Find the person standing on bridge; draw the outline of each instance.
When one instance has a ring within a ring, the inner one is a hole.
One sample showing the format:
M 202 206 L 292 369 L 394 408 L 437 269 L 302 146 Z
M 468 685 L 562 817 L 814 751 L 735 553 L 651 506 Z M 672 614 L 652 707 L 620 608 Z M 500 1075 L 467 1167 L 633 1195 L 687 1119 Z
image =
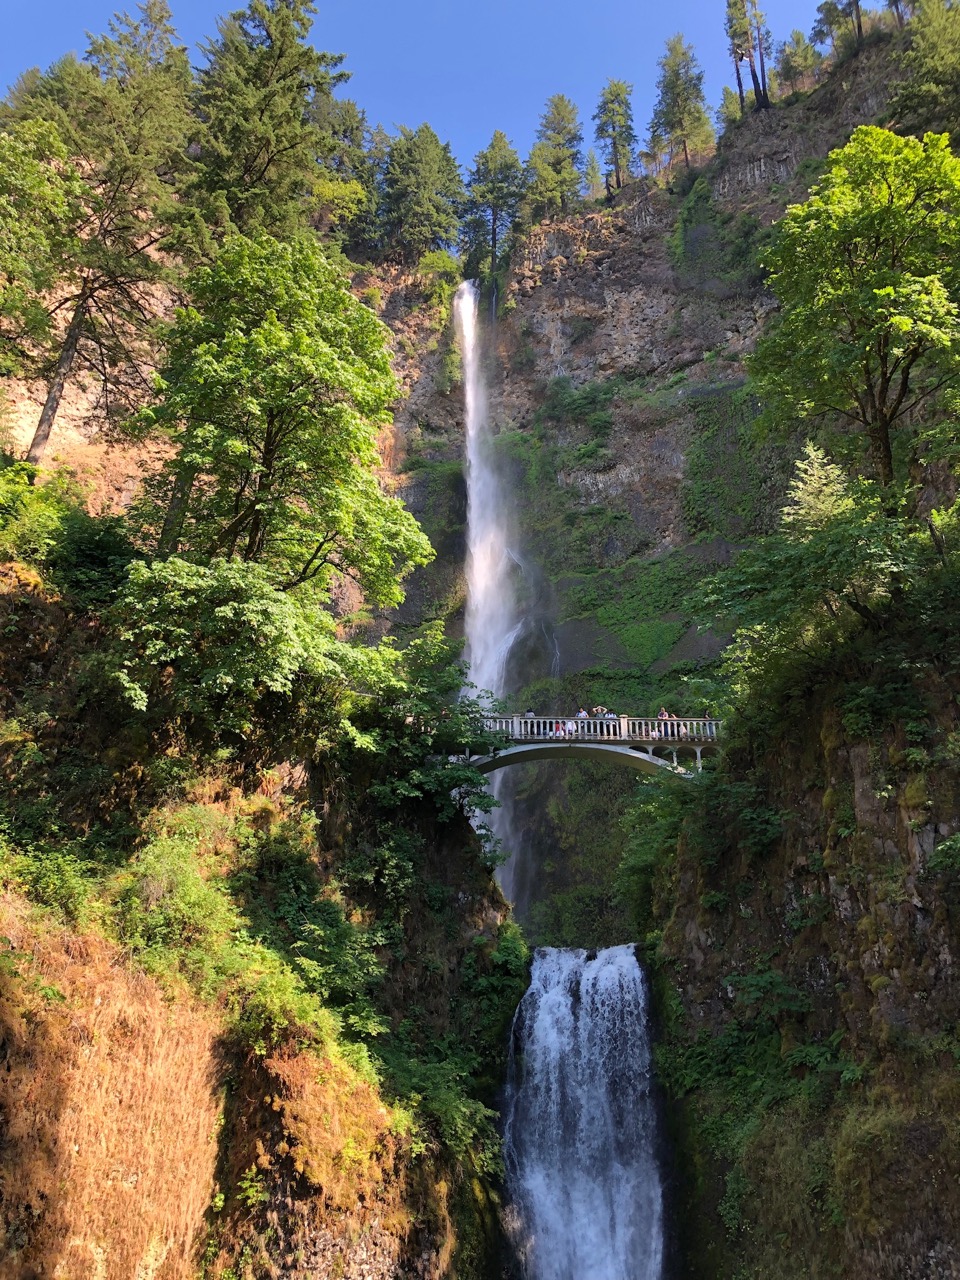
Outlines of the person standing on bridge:
M 583 719 L 588 718 L 588 712 L 581 706 L 577 713 L 577 719 Z

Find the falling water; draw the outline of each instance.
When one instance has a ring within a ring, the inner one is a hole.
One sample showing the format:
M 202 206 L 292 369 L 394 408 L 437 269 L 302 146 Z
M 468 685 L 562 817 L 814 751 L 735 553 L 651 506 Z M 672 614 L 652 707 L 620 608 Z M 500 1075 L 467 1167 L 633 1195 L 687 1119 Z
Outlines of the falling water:
M 454 298 L 454 313 L 462 357 L 466 407 L 468 517 L 467 522 L 467 557 L 466 656 L 473 684 L 499 698 L 505 692 L 505 668 L 509 651 L 522 624 L 512 583 L 519 559 L 509 546 L 506 514 L 508 507 L 491 450 L 486 389 L 481 366 L 478 326 L 479 290 L 473 281 L 462 282 Z
M 504 1144 L 513 1233 L 526 1278 L 535 1280 L 661 1280 L 663 1259 L 662 1190 L 654 1149 L 655 1111 L 651 1093 L 651 1065 L 645 980 L 630 945 L 593 952 L 547 948 L 536 951 L 531 984 L 514 1018 L 505 1117 Z

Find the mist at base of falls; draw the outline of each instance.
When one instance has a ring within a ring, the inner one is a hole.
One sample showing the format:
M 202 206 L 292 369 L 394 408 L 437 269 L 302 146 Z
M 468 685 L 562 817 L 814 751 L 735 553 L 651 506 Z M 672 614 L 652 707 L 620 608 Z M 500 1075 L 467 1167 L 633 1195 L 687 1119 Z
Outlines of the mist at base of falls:
M 543 948 L 536 952 L 530 987 L 515 1016 L 506 1097 L 504 1135 L 510 1231 L 526 1280 L 661 1280 L 663 1268 L 663 1195 L 655 1151 L 656 1116 L 652 1093 L 646 983 L 631 945 L 592 952 Z

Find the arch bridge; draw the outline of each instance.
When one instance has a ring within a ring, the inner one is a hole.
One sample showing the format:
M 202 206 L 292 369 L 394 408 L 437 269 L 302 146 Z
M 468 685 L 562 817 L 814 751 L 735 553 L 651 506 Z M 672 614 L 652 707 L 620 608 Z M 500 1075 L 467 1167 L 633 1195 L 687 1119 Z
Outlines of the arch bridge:
M 703 752 L 717 749 L 722 721 L 706 718 L 672 717 L 667 719 L 611 715 L 568 718 L 531 713 L 519 715 L 487 717 L 484 723 L 487 730 L 505 736 L 512 744 L 486 756 L 470 757 L 470 761 L 481 773 L 489 773 L 512 764 L 569 758 L 605 759 L 643 772 L 655 773 L 663 769 L 689 776 L 692 769 L 701 769 Z

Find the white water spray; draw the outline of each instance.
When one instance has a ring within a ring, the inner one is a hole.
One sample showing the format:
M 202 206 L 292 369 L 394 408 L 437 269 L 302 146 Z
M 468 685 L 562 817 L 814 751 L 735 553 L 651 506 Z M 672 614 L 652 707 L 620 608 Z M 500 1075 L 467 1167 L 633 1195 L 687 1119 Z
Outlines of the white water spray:
M 593 953 L 546 948 L 536 951 L 530 987 L 515 1016 L 505 1114 L 504 1146 L 515 1242 L 527 1280 L 661 1280 L 663 1263 L 662 1188 L 654 1151 L 655 1110 L 651 1092 L 651 1063 L 645 982 L 631 946 L 619 946 Z
M 487 396 L 481 365 L 478 320 L 479 287 L 469 280 L 459 286 L 454 299 L 454 317 L 460 345 L 465 390 L 468 511 L 467 528 L 468 553 L 467 558 L 466 652 L 471 681 L 482 691 L 487 690 L 499 699 L 505 691 L 506 661 L 521 624 L 513 585 L 513 568 L 519 564 L 509 545 L 506 515 L 507 503 L 491 451 Z

